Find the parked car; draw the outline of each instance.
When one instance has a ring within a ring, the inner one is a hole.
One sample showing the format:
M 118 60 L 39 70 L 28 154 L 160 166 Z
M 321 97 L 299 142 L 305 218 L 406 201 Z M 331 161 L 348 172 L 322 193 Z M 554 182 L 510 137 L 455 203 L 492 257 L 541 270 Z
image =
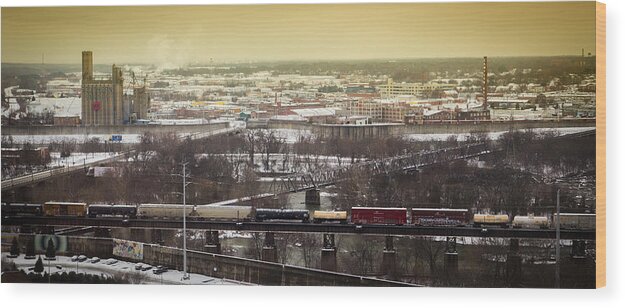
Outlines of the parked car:
M 87 260 L 88 258 L 84 255 L 80 255 L 80 257 L 79 255 L 77 259 L 78 261 L 79 262 L 83 262 Z
M 157 266 L 157 267 L 153 269 L 153 273 L 159 275 L 157 274 L 161 274 L 168 271 L 168 268 L 164 266 Z
M 92 263 L 96 263 L 100 262 L 100 259 L 98 257 L 94 257 L 89 261 Z
M 77 262 L 79 257 L 78 255 L 75 255 L 71 257 L 71 261 L 73 262 Z
M 142 263 L 138 263 L 136 264 L 135 265 L 135 270 L 142 270 L 142 267 L 145 265 Z
M 112 265 L 118 262 L 119 261 L 113 258 L 110 258 L 108 259 L 104 262 L 107 265 Z
M 141 269 L 143 271 L 147 271 L 153 268 L 154 267 L 148 264 L 144 264 Z

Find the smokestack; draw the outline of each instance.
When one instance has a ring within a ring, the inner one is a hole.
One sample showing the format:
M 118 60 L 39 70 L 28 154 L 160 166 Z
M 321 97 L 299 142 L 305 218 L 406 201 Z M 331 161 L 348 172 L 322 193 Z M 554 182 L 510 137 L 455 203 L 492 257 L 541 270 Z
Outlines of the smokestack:
M 484 110 L 488 110 L 488 67 L 487 56 L 484 56 L 483 65 L 483 97 L 484 101 L 483 106 Z
M 93 60 L 92 51 L 83 51 L 82 54 L 82 75 L 83 83 L 87 80 L 92 80 L 93 78 Z

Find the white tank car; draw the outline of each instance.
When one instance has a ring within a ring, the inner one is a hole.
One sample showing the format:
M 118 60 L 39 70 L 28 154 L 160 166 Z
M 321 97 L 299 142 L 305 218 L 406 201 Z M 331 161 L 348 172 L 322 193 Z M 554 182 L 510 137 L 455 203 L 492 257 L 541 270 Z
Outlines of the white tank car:
M 252 206 L 219 205 L 212 205 L 209 204 L 205 205 L 197 205 L 195 209 L 196 219 L 213 220 L 230 220 L 234 221 L 239 220 L 250 220 L 252 217 Z
M 549 228 L 549 220 L 547 217 L 541 216 L 527 215 L 529 216 L 515 216 L 512 222 L 512 226 L 515 228 L 525 228 L 534 229 L 538 228 L 545 229 Z
M 168 219 L 182 219 L 183 213 L 183 204 L 140 204 L 137 210 L 137 217 L 140 218 Z M 191 216 L 194 206 L 187 204 L 185 210 L 186 216 Z

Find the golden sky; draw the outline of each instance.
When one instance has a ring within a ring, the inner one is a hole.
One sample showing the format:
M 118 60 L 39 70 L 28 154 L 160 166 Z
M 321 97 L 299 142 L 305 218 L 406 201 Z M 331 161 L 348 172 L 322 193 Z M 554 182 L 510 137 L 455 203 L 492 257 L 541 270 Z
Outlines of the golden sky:
M 594 32 L 595 2 L 553 2 L 549 3 L 451 3 L 246 5 L 91 7 L 61 7 L 1 8 L 2 25 L 2 62 L 40 63 L 43 52 L 46 63 L 80 63 L 82 50 L 93 50 L 95 64 L 153 63 L 178 65 L 193 62 L 207 63 L 212 57 L 216 62 L 258 60 L 404 58 L 561 55 L 579 55 L 582 48 L 594 54 L 595 42 Z

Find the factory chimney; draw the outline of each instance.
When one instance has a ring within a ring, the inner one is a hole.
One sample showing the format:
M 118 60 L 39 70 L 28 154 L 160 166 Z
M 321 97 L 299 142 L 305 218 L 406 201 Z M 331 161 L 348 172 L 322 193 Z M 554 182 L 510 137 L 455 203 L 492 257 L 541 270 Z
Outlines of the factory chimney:
M 484 110 L 488 110 L 488 67 L 487 56 L 484 56 L 483 65 L 483 106 Z
M 92 51 L 83 51 L 82 54 L 82 77 L 83 83 L 84 85 L 84 81 L 91 80 L 93 79 L 93 58 Z

